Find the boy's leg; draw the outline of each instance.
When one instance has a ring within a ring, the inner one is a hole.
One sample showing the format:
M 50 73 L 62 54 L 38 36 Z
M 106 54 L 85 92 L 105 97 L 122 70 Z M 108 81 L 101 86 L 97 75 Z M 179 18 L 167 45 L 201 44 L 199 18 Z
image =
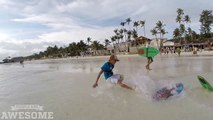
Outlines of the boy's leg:
M 150 70 L 151 70 L 150 67 L 150 65 L 153 61 L 152 57 L 148 57 L 148 62 L 147 69 Z
M 147 59 L 148 61 L 147 62 L 146 69 L 149 69 L 150 60 L 148 56 Z
M 118 80 L 117 84 L 118 84 L 122 87 L 127 89 L 134 90 L 133 88 L 126 85 L 127 84 L 122 83 L 123 80 Z
M 150 65 L 153 61 L 153 58 L 151 56 L 150 59 L 150 63 L 149 63 Z
M 122 87 L 127 89 L 134 90 L 132 87 L 130 87 L 123 83 L 124 77 L 123 75 L 120 75 L 120 77 L 117 82 L 117 84 L 118 84 Z

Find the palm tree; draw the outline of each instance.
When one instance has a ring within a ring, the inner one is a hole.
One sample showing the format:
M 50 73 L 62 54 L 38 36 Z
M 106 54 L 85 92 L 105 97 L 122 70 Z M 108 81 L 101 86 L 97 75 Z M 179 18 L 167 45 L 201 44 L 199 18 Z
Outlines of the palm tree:
M 124 30 L 122 29 L 119 30 L 120 37 L 123 43 L 124 43 L 123 36 L 124 38 Z
M 186 24 L 189 23 L 188 30 L 191 30 L 190 26 L 191 18 L 190 19 L 189 15 L 185 15 L 184 20 L 185 23 L 186 21 Z M 192 38 L 191 33 L 193 31 L 187 31 L 190 32 L 189 36 L 191 36 Z M 187 34 L 185 34 L 184 38 L 185 38 Z
M 184 24 L 180 24 L 180 33 L 182 37 L 185 32 L 185 28 Z
M 68 48 L 68 52 L 69 56 L 74 56 L 79 55 L 79 53 L 78 49 L 79 49 L 76 43 L 75 42 L 71 42 L 73 43 L 70 43 L 68 47 L 66 48 Z
M 162 45 L 163 41 L 163 35 L 167 33 L 164 28 L 166 25 L 166 23 L 165 25 L 162 21 L 158 21 L 156 24 L 156 27 L 152 30 L 150 31 L 155 34 L 156 31 L 158 35 L 159 33 L 160 37 L 159 40 L 160 38 L 160 48 L 161 48 L 163 44 Z M 157 45 L 159 42 L 157 38 L 157 40 Z
M 176 21 L 176 22 L 181 23 L 182 21 L 182 20 L 181 16 L 177 16 Z
M 122 27 L 123 28 L 119 30 L 120 34 L 124 35 L 123 34 L 123 32 L 125 37 L 125 31 L 124 30 L 125 28 L 124 27 L 126 23 L 125 22 L 121 22 L 120 24 Z
M 105 39 L 105 40 L 104 44 L 105 42 L 105 46 L 106 48 L 109 44 L 110 45 L 111 42 L 107 39 Z
M 161 33 L 163 39 L 165 37 L 163 36 L 167 33 L 169 33 L 164 30 L 166 29 L 161 29 L 160 33 Z
M 121 34 L 119 34 L 119 37 L 122 41 L 123 43 L 123 37 L 125 37 Z
M 115 47 L 115 43 L 114 42 L 116 41 L 114 37 L 115 36 L 110 37 L 111 41 L 111 44 L 112 42 L 114 49 Z
M 194 40 L 198 39 L 199 35 L 194 31 L 192 31 L 192 40 Z
M 127 33 L 127 42 L 128 40 L 127 45 L 127 50 L 125 51 L 129 52 L 130 50 L 129 46 L 130 48 L 129 43 L 130 42 L 131 42 L 132 31 L 130 30 L 128 30 Z
M 123 30 L 125 39 L 125 43 L 127 40 L 127 29 L 124 28 Z
M 113 48 L 116 49 L 115 45 L 116 45 L 119 52 L 120 52 L 120 49 L 118 43 L 119 45 L 119 41 L 118 38 L 121 39 L 116 35 L 115 35 L 111 37 L 111 41 L 113 45 Z
M 86 42 L 85 44 L 83 40 L 79 40 L 81 41 L 77 43 L 77 45 L 79 52 L 86 52 L 88 44 L 87 46 Z
M 52 47 L 51 46 L 47 47 L 47 51 L 46 49 L 47 53 L 47 57 L 50 57 L 48 56 L 52 55 L 53 51 Z
M 127 25 L 128 23 L 129 29 L 130 31 L 130 24 L 132 20 L 130 19 L 132 18 L 127 18 L 126 21 Z
M 119 35 L 120 37 L 119 30 L 116 28 L 114 31 L 114 33 L 117 35 L 114 35 L 115 40 L 117 47 L 120 42 L 120 38 Z
M 151 35 L 154 35 L 157 42 L 157 46 L 159 50 L 159 42 L 157 38 L 157 34 L 158 34 L 157 30 L 155 28 L 149 31 L 153 34 Z
M 183 16 L 184 14 L 183 10 L 179 8 L 177 10 L 177 14 L 176 23 L 177 21 L 180 25 L 180 29 L 179 27 L 181 36 L 183 36 L 185 42 L 186 33 L 184 32 L 186 32 L 185 29 L 185 24 L 184 26 L 185 22 L 187 23 L 191 22 L 190 19 L 190 18 L 187 14 L 185 17 Z M 183 43 L 181 41 L 180 39 L 180 43 Z
M 93 49 L 96 56 L 97 50 L 99 50 L 99 42 L 95 40 L 95 42 L 94 40 L 91 45 L 92 51 Z
M 187 29 L 188 33 L 188 37 L 189 35 L 191 40 L 192 38 L 192 30 L 189 26 Z
M 184 14 L 183 10 L 180 8 L 178 8 L 176 12 L 178 13 L 176 14 L 178 14 L 176 18 L 176 22 L 181 23 L 183 21 L 182 18 Z
M 159 34 L 160 34 L 160 38 L 162 38 L 162 31 L 166 25 L 161 21 L 159 21 L 156 23 L 156 27 L 155 27 Z
M 57 54 L 58 52 L 58 47 L 55 45 L 53 49 L 54 54 Z
M 132 35 L 132 36 L 136 42 L 136 46 L 138 44 L 136 40 L 136 39 L 138 36 L 138 34 L 136 30 L 134 29 L 133 28 Z
M 209 38 L 207 37 L 211 37 L 211 33 L 210 35 L 211 31 L 211 27 L 213 23 L 213 18 L 212 11 L 210 10 L 203 10 L 201 14 L 200 15 L 200 20 L 199 20 L 201 23 L 201 27 L 200 31 L 201 29 L 201 34 L 204 34 L 205 36 L 205 37 Z
M 125 30 L 121 29 L 120 28 L 119 33 L 123 35 L 124 31 Z
M 143 22 L 142 20 L 140 21 L 139 22 L 142 28 L 143 26 L 144 29 L 144 38 L 146 36 L 145 31 L 145 19 Z
M 99 48 L 99 41 L 96 41 L 96 40 L 92 42 L 91 46 L 93 50 L 98 50 Z
M 178 39 L 179 39 L 180 35 L 181 35 L 180 32 L 179 28 L 176 28 L 173 32 L 173 38 Z
M 114 37 L 116 45 L 117 45 L 121 42 L 118 40 L 120 40 L 119 36 L 119 32 L 118 34 L 114 35 Z
M 114 31 L 115 34 L 118 35 L 118 30 L 117 27 Z
M 109 39 L 111 39 L 111 43 L 113 44 L 114 51 L 116 48 L 115 49 L 116 40 L 115 36 L 113 36 Z
M 189 15 L 186 15 L 184 19 L 184 20 L 186 23 L 190 23 L 191 21 L 191 17 L 190 19 Z
M 157 30 L 155 29 L 153 29 L 149 32 L 153 33 L 151 34 L 154 35 L 157 40 Z
M 184 24 L 180 24 L 180 35 L 181 37 L 184 36 L 186 35 L 184 35 L 186 30 L 185 31 L 185 27 Z M 180 41 L 180 45 L 182 43 L 181 39 Z M 185 37 L 184 37 L 184 41 L 185 41 Z
M 124 27 L 123 32 L 126 33 L 127 33 L 127 31 Z
M 127 33 L 128 41 L 132 41 L 131 40 L 132 31 L 131 30 L 127 31 Z
M 91 42 L 91 38 L 89 37 L 88 36 L 87 41 L 88 47 L 90 42 Z
M 136 22 L 133 22 L 133 27 L 137 28 L 136 29 L 136 33 L 138 30 L 137 26 L 138 27 L 139 26 L 139 22 L 138 21 L 134 21 Z
M 91 37 L 87 37 L 87 41 L 86 39 L 88 47 L 88 48 L 87 48 L 90 55 L 91 53 L 90 54 L 91 50 L 89 48 L 91 48 L 90 44 L 92 41 L 91 42 Z
M 161 28 L 160 33 L 162 36 L 162 40 L 160 42 L 160 46 L 163 46 L 163 42 L 164 36 L 166 33 L 169 33 L 164 30 L 166 29 L 162 29 Z
M 125 22 L 121 22 L 120 24 L 123 28 L 125 26 Z

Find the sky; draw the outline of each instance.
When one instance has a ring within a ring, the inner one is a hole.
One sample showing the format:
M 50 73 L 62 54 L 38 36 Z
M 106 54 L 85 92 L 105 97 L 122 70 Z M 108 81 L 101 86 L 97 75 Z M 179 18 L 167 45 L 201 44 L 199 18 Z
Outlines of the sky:
M 190 27 L 195 31 L 199 33 L 200 26 L 199 19 L 200 15 L 203 10 L 213 10 L 213 0 L 0 0 L 0 60 L 6 57 L 25 56 L 45 50 L 49 46 L 68 46 L 72 42 L 77 42 L 81 40 L 86 40 L 88 36 L 93 40 L 97 40 L 103 42 L 105 38 L 109 39 L 114 34 L 113 30 L 117 28 L 121 28 L 120 23 L 129 17 L 134 21 L 141 20 L 145 20 L 146 33 L 146 37 L 150 38 L 154 38 L 149 31 L 154 28 L 156 22 L 160 20 L 166 24 L 165 30 L 169 33 L 164 36 L 167 38 L 172 38 L 173 30 L 179 25 L 175 21 L 177 8 L 183 9 L 185 14 L 191 17 Z M 142 29 L 139 29 L 139 35 L 143 35 Z

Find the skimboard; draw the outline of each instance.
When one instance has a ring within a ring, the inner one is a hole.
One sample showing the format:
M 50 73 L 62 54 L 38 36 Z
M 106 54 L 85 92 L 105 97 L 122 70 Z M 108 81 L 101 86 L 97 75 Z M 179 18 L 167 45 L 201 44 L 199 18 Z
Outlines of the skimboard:
M 152 57 L 156 56 L 159 52 L 159 50 L 157 50 L 157 49 L 153 47 L 149 47 L 148 50 L 148 56 L 147 53 L 147 48 L 146 47 L 142 47 L 138 49 L 138 54 L 141 56 L 148 57 Z
M 198 75 L 197 77 L 199 81 L 203 88 L 204 88 L 211 92 L 212 90 L 213 92 L 213 89 L 211 85 L 207 82 L 208 81 L 204 79 L 206 78 L 202 78 L 204 77 Z
M 184 88 L 184 87 L 182 83 L 177 83 L 175 87 L 173 88 L 175 89 L 171 89 L 165 88 L 167 87 L 162 88 L 156 92 L 153 96 L 153 99 L 158 100 L 165 100 L 172 96 L 176 96 L 181 93 L 183 92 Z

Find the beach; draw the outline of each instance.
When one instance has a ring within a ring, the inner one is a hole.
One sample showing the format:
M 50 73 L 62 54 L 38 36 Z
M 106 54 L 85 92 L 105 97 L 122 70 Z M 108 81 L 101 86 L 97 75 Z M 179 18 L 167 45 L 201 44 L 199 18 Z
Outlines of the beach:
M 146 0 L 134 0 L 130 1 L 112 0 L 24 0 L 20 2 L 17 0 L 0 0 L 0 16 L 1 14 L 0 29 L 0 120 L 213 120 L 213 8 L 212 1 L 208 0 L 181 1 L 179 2 L 172 0 L 168 1 L 158 0 L 154 1 Z
M 203 89 L 202 88 L 197 79 L 197 75 L 200 75 L 204 77 L 213 85 L 213 68 L 212 53 L 203 55 L 194 56 L 184 53 L 179 57 L 176 55 L 161 55 L 154 57 L 154 61 L 151 65 L 151 71 L 145 70 L 146 58 L 135 55 L 117 55 L 120 60 L 115 66 L 114 73 L 119 73 L 124 75 L 124 82 L 129 85 L 132 86 L 136 85 L 138 87 L 136 92 L 124 89 L 118 86 L 110 84 L 104 80 L 103 76 L 102 76 L 98 87 L 94 89 L 92 86 L 103 63 L 107 61 L 108 56 L 96 57 L 85 57 L 45 60 L 27 61 L 23 64 L 15 63 L 4 64 L 0 65 L 0 106 L 1 104 L 0 112 L 11 111 L 11 106 L 15 105 L 32 104 L 43 106 L 45 111 L 53 112 L 54 119 L 59 120 L 93 120 L 127 120 L 131 119 L 138 120 L 152 120 L 157 119 L 161 120 L 170 119 L 197 120 L 205 119 L 206 120 L 212 120 L 213 116 L 213 106 L 212 102 L 213 98 L 213 94 Z M 158 102 L 153 100 L 152 97 L 153 91 L 161 87 L 174 84 L 179 82 L 183 83 L 185 87 L 184 93 L 177 97 L 174 97 L 167 100 Z

